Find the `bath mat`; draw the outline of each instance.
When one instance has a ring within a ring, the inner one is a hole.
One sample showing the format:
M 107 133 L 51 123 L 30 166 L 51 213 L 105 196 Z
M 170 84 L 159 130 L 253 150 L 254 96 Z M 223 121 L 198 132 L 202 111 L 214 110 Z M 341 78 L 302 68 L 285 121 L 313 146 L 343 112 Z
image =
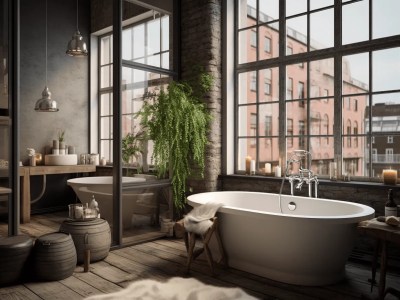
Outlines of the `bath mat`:
M 174 277 L 165 282 L 163 282 L 147 279 L 134 282 L 124 289 L 115 293 L 91 296 L 85 299 L 88 300 L 168 300 L 198 300 L 202 299 L 223 300 L 247 300 L 258 299 L 249 295 L 239 288 L 229 288 L 207 285 L 193 278 L 188 278 Z
M 203 235 L 211 226 L 212 222 L 210 219 L 214 217 L 219 208 L 223 206 L 223 203 L 212 203 L 210 202 L 196 207 L 191 211 L 184 217 L 184 227 L 187 232 L 192 232 Z

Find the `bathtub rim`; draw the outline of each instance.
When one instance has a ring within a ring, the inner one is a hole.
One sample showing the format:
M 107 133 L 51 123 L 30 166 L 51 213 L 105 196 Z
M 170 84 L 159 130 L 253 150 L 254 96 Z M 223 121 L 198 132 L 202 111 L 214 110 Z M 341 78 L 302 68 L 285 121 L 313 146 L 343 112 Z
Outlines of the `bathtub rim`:
M 218 211 L 223 213 L 239 215 L 244 215 L 261 218 L 266 216 L 279 217 L 285 217 L 295 219 L 303 219 L 309 221 L 320 221 L 332 223 L 332 224 L 337 223 L 343 224 L 348 223 L 357 223 L 361 221 L 374 218 L 375 210 L 371 207 L 363 204 L 338 200 L 319 198 L 310 198 L 316 201 L 327 201 L 345 205 L 356 206 L 363 209 L 359 213 L 329 216 L 324 216 L 294 215 L 282 213 L 267 212 L 263 212 L 256 210 L 243 208 L 239 208 L 227 205 L 220 207 Z M 212 192 L 206 192 L 194 194 L 187 197 L 187 203 L 193 207 L 206 203 L 206 201 L 200 202 L 196 201 L 197 199 L 206 194 L 227 194 L 232 193 L 249 194 L 249 195 L 253 194 L 272 195 L 277 196 L 280 194 L 259 192 L 243 191 L 216 191 Z M 284 194 L 283 197 L 292 197 L 295 199 L 309 198 L 310 197 L 294 196 Z

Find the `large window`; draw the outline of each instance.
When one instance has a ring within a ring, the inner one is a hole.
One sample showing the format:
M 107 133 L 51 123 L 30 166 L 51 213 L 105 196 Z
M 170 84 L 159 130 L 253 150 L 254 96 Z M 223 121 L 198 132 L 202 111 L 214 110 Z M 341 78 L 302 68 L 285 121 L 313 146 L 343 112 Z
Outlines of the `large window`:
M 383 146 L 388 139 L 395 140 L 400 134 L 400 68 L 395 66 L 400 59 L 400 19 L 396 14 L 400 9 L 400 2 L 395 0 L 381 1 L 377 0 L 319 1 L 307 0 L 299 1 L 277 0 L 236 0 L 236 64 L 235 73 L 237 85 L 235 95 L 236 115 L 236 157 L 235 172 L 244 171 L 246 155 L 251 155 L 261 167 L 266 161 L 274 165 L 280 164 L 294 150 L 299 148 L 310 151 L 313 157 L 312 168 L 319 175 L 328 175 L 321 167 L 338 158 L 343 162 L 342 170 L 362 179 L 381 176 L 384 163 L 390 162 L 393 169 L 400 169 L 400 145 L 389 152 Z M 273 143 L 266 148 L 264 132 L 257 126 L 255 138 L 243 129 L 254 127 L 254 118 L 244 117 L 256 113 L 258 122 L 265 120 L 266 90 L 270 90 L 271 103 L 269 109 L 273 112 L 271 122 Z M 258 83 L 263 70 L 275 70 L 270 78 L 255 86 L 246 84 L 249 74 L 257 74 Z M 279 44 L 271 57 L 253 49 L 265 50 L 265 36 Z M 243 39 L 255 31 L 259 39 Z M 373 139 L 383 147 L 371 148 Z
M 141 20 L 123 29 L 122 38 L 122 57 L 123 61 L 122 76 L 122 137 L 124 138 L 127 134 L 140 135 L 142 131 L 139 118 L 134 116 L 142 107 L 144 99 L 150 96 L 166 86 L 174 74 L 172 68 L 171 31 L 171 19 L 169 15 L 157 13 L 150 17 L 145 17 Z M 99 37 L 99 144 L 100 156 L 112 162 L 113 119 L 112 102 L 112 33 Z M 150 141 L 143 149 L 143 157 L 133 157 L 129 163 L 143 163 L 144 160 L 149 161 L 152 154 L 152 145 Z

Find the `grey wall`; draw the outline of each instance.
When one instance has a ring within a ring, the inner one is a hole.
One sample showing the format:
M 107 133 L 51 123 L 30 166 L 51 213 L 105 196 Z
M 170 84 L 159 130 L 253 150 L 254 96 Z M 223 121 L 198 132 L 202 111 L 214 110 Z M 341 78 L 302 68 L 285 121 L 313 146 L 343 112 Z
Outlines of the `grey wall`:
M 82 58 L 69 57 L 65 53 L 67 45 L 76 29 L 76 0 L 48 0 L 48 86 L 52 94 L 52 98 L 57 101 L 60 111 L 55 113 L 36 112 L 34 108 L 36 101 L 40 98 L 45 85 L 45 0 L 21 0 L 21 25 L 20 38 L 21 42 L 20 81 L 21 108 L 20 113 L 20 158 L 25 163 L 27 159 L 26 148 L 35 148 L 37 152 L 43 153 L 45 145 L 50 145 L 51 141 L 56 138 L 57 128 L 66 129 L 66 143 L 77 147 L 77 153 L 88 152 L 88 114 L 89 104 L 88 57 Z M 79 29 L 87 43 L 90 23 L 89 0 L 80 0 L 79 5 Z

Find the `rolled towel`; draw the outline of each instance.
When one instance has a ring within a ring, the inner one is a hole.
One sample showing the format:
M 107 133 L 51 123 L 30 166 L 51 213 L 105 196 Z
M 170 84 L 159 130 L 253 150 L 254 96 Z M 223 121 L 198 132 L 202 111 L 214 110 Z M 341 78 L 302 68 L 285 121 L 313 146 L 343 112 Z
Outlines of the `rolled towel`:
M 387 219 L 385 220 L 386 224 L 393 226 L 399 226 L 400 224 L 400 218 L 398 218 L 400 217 L 390 216 L 385 218 Z
M 185 231 L 192 232 L 203 235 L 211 226 L 213 221 L 209 220 L 214 217 L 219 208 L 224 205 L 221 203 L 212 203 L 210 202 L 196 207 L 185 216 L 183 220 Z

